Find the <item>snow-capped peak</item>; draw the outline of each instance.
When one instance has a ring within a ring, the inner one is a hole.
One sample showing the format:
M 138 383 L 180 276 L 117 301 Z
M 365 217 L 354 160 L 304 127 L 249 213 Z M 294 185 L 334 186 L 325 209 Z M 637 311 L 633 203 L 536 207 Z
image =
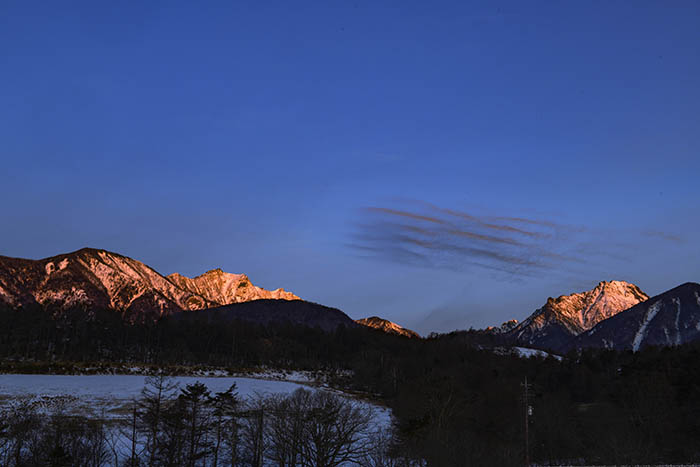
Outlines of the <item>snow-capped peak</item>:
M 624 281 L 601 281 L 592 290 L 560 296 L 555 298 L 550 297 L 544 306 L 536 311 L 512 331 L 518 342 L 536 345 L 555 347 L 562 344 L 570 338 L 590 329 L 600 322 L 609 318 L 614 315 L 648 299 L 648 295 L 635 285 Z

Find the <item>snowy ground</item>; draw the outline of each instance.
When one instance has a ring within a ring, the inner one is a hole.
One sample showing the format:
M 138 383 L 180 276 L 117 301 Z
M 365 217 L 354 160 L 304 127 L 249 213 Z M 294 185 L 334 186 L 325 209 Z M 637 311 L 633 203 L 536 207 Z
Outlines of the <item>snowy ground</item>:
M 513 350 L 519 354 L 522 357 L 528 358 L 533 357 L 546 357 L 551 356 L 558 360 L 562 360 L 562 357 L 558 355 L 549 353 L 541 350 L 534 349 L 522 347 L 513 347 Z
M 54 413 L 58 409 L 64 413 L 103 418 L 108 422 L 106 441 L 110 451 L 116 457 L 115 464 L 121 465 L 131 451 L 131 444 L 127 433 L 114 424 L 118 418 L 126 419 L 130 416 L 134 399 L 140 395 L 147 376 L 137 375 L 40 375 L 0 374 L 0 410 L 13 406 L 20 400 L 28 401 L 41 413 Z M 316 391 L 329 391 L 352 400 L 356 404 L 373 408 L 373 423 L 366 435 L 370 436 L 375 432 L 389 429 L 391 424 L 391 410 L 341 392 L 324 387 L 316 387 L 300 382 L 276 380 L 270 378 L 289 378 L 300 381 L 313 379 L 301 373 L 282 373 L 265 371 L 258 375 L 264 379 L 245 377 L 221 377 L 181 376 L 172 378 L 181 388 L 198 381 L 204 383 L 212 393 L 225 391 L 235 382 L 238 395 L 242 399 L 259 395 L 289 394 L 301 387 Z M 138 453 L 145 448 L 140 440 L 137 444 Z
M 65 405 L 71 412 L 108 418 L 117 417 L 128 413 L 133 399 L 139 396 L 144 386 L 146 376 L 134 375 L 32 375 L 0 374 L 0 408 L 6 407 L 19 398 L 29 398 L 41 407 L 51 407 L 57 404 Z M 181 388 L 198 381 L 205 383 L 212 393 L 226 391 L 234 382 L 239 396 L 244 399 L 257 394 L 267 395 L 277 393 L 288 394 L 301 387 L 310 388 L 298 382 L 242 377 L 183 377 L 173 377 Z M 390 411 L 386 408 L 364 402 L 359 403 L 372 405 L 375 415 L 375 423 L 377 427 L 388 427 L 390 423 Z M 295 374 L 291 377 L 298 380 L 305 380 L 304 376 Z

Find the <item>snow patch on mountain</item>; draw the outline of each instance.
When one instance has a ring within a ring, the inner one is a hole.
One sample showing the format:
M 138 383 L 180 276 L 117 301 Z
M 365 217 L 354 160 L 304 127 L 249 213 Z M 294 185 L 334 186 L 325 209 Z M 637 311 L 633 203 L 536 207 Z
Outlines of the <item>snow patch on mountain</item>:
M 638 351 L 643 340 L 646 334 L 645 333 L 649 324 L 654 318 L 658 312 L 661 307 L 661 302 L 659 301 L 650 306 L 640 327 L 635 336 L 633 340 L 632 351 Z
M 69 288 L 71 289 L 55 290 L 50 290 L 40 291 L 34 294 L 36 301 L 43 304 L 48 303 L 60 303 L 66 308 L 78 305 L 89 303 L 89 298 L 85 290 L 74 287 Z
M 550 356 L 556 359 L 562 361 L 562 356 L 540 350 L 523 347 L 513 347 L 513 350 L 520 356 L 526 358 L 535 357 L 539 357 L 546 358 Z
M 681 335 L 680 327 L 681 305 L 680 299 L 674 297 L 672 300 L 676 306 L 677 310 L 676 309 L 675 326 L 676 332 L 675 345 L 677 346 L 681 345 L 682 340 Z

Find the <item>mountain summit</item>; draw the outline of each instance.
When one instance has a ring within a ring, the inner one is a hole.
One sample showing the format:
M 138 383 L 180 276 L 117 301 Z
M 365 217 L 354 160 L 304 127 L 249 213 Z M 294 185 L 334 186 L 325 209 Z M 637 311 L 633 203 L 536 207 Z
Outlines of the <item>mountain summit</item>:
M 299 297 L 280 288 L 270 291 L 253 285 L 245 274 L 235 274 L 227 273 L 219 269 L 215 269 L 193 278 L 189 278 L 176 273 L 167 276 L 168 280 L 180 288 L 193 294 L 193 297 L 202 297 L 207 301 L 221 306 L 230 304 L 262 299 L 273 299 L 298 300 Z M 201 308 L 199 301 L 195 306 Z M 192 303 L 197 299 L 193 298 Z
M 574 337 L 592 328 L 600 322 L 607 319 L 648 299 L 648 295 L 639 289 L 636 285 L 622 281 L 605 281 L 599 283 L 593 290 L 561 296 L 557 298 L 549 298 L 544 306 L 538 309 L 509 333 L 511 338 L 520 345 L 556 349 L 560 348 Z
M 297 296 L 281 289 L 270 291 L 254 286 L 244 274 L 227 274 L 219 269 L 211 271 L 192 279 L 176 274 L 165 277 L 145 264 L 131 258 L 104 250 L 85 248 L 78 251 L 38 260 L 15 258 L 0 256 L 0 301 L 16 308 L 37 305 L 58 310 L 75 306 L 109 308 L 122 312 L 131 319 L 139 319 L 143 316 L 155 317 L 183 310 L 197 310 L 264 298 L 295 300 Z
M 419 334 L 390 321 L 376 316 L 356 320 L 355 322 L 364 326 L 374 328 L 390 334 L 394 334 L 407 337 L 420 338 Z

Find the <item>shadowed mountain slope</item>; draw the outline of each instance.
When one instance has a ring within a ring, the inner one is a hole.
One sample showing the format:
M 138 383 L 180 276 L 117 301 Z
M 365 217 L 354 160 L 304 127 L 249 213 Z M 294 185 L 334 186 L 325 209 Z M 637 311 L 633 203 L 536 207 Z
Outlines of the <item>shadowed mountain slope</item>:
M 700 283 L 686 283 L 647 300 L 598 324 L 590 330 L 583 333 L 569 343 L 566 348 L 594 347 L 636 351 L 646 346 L 675 346 L 687 343 L 700 338 Z
M 241 320 L 266 325 L 272 323 L 279 324 L 286 323 L 311 327 L 318 327 L 325 331 L 332 331 L 341 325 L 348 327 L 360 327 L 350 317 L 340 310 L 301 300 L 285 300 L 261 299 L 252 301 L 232 304 L 200 311 L 178 313 L 173 315 L 174 319 L 182 320 L 203 319 L 210 323 L 227 322 L 234 320 Z

